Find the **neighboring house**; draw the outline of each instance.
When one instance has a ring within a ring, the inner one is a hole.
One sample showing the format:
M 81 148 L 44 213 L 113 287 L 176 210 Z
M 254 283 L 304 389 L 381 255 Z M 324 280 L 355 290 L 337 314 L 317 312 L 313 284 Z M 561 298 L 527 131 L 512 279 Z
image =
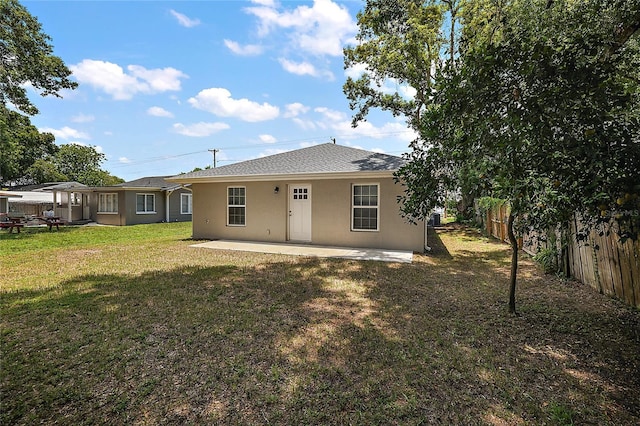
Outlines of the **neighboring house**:
M 393 174 L 403 163 L 402 158 L 328 143 L 211 169 L 188 173 L 168 178 L 172 182 L 190 185 L 193 195 L 193 237 L 197 239 L 224 239 L 272 242 L 302 242 L 320 245 L 424 251 L 426 230 L 424 222 L 419 221 L 418 226 L 410 224 L 401 217 L 397 197 L 403 193 L 403 185 L 395 183 Z
M 89 219 L 89 197 L 84 192 L 87 186 L 77 182 L 51 182 L 43 184 L 16 186 L 2 193 L 11 195 L 7 198 L 7 212 L 22 213 L 27 215 L 42 216 L 44 211 L 53 209 L 55 215 L 67 222 L 76 222 Z M 0 200 L 0 207 L 4 206 Z
M 178 184 L 165 180 L 166 176 L 145 177 L 113 186 L 87 188 L 91 193 L 91 218 L 99 224 L 118 225 L 127 225 L 166 222 L 191 221 L 192 200 L 191 191 Z
M 4 191 L 0 191 L 0 214 L 7 214 L 10 212 L 9 207 L 9 198 L 18 199 L 22 198 L 22 196 L 18 194 L 14 194 L 10 192 Z

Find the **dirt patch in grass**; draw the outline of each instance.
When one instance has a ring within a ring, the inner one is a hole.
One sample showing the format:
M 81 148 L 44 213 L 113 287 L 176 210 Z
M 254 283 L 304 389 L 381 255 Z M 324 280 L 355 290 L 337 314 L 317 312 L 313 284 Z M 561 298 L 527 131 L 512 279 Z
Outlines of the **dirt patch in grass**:
M 17 254 L 1 257 L 8 281 L 2 295 L 1 424 L 387 424 L 484 424 L 491 425 L 566 424 L 631 425 L 640 423 L 640 312 L 579 284 L 546 275 L 526 257 L 522 262 L 518 293 L 519 318 L 507 313 L 509 247 L 481 236 L 472 229 L 447 227 L 430 236 L 431 254 L 415 256 L 413 265 L 306 258 L 189 248 L 184 237 L 168 240 L 54 249 L 47 256 L 74 260 L 57 266 L 53 275 L 48 268 L 19 261 Z

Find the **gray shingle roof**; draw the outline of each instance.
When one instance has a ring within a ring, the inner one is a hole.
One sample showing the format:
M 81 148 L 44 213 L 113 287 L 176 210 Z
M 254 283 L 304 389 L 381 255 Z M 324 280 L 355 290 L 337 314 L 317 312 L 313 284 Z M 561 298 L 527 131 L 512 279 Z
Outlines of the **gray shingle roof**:
M 132 188 L 159 188 L 163 190 L 171 189 L 180 186 L 175 183 L 164 180 L 169 176 L 153 176 L 149 177 L 144 177 L 116 185 L 113 187 Z
M 330 143 L 326 143 L 296 150 L 210 169 L 187 173 L 172 177 L 176 179 L 194 179 L 210 177 L 240 177 L 262 175 L 286 175 L 359 172 L 395 171 L 404 164 L 404 160 L 400 157 L 343 146 Z

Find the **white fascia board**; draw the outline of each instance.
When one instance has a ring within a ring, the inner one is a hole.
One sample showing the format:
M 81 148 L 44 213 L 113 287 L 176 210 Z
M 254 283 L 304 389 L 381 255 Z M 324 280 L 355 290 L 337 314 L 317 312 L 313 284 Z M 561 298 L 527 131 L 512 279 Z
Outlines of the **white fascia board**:
M 371 179 L 389 177 L 393 177 L 394 171 L 365 171 L 361 172 L 344 172 L 322 173 L 279 174 L 263 175 L 248 175 L 226 176 L 210 176 L 186 178 L 173 177 L 166 180 L 186 184 L 209 183 L 240 182 L 288 181 L 313 180 L 346 179 Z

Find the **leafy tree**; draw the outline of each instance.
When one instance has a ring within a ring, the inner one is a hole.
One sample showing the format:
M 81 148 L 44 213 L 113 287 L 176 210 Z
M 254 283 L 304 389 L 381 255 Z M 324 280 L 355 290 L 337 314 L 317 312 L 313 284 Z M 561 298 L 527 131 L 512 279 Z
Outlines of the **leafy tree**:
M 62 145 L 54 157 L 53 162 L 60 173 L 67 176 L 68 180 L 76 181 L 91 186 L 99 186 L 110 185 L 123 182 L 120 178 L 114 177 L 100 168 L 101 164 L 106 160 L 105 154 L 98 152 L 93 146 L 85 146 L 74 144 Z
M 36 127 L 32 125 L 27 117 L 9 109 L 4 105 L 0 105 L 0 183 L 4 185 L 10 182 L 19 180 L 24 176 L 25 172 L 36 160 L 45 158 L 56 153 L 58 148 L 55 144 L 55 137 L 49 133 L 40 133 Z
M 21 114 L 32 115 L 39 113 L 37 109 L 27 96 L 26 86 L 30 86 L 44 96 L 52 95 L 60 97 L 58 92 L 63 89 L 74 89 L 78 84 L 68 79 L 71 73 L 60 58 L 52 54 L 53 49 L 50 37 L 43 32 L 41 25 L 17 0 L 0 0 L 0 184 L 4 185 L 22 180 L 27 169 L 39 159 L 43 159 L 57 151 L 53 135 L 46 133 L 39 133 L 27 117 Z
M 514 313 L 518 252 L 516 233 L 528 227 L 542 229 L 562 223 L 577 211 L 584 213 L 588 227 L 611 219 L 616 213 L 621 236 L 636 236 L 640 220 L 640 173 L 640 89 L 639 43 L 635 35 L 640 27 L 639 2 L 592 0 L 579 1 L 523 0 L 504 1 L 468 0 L 461 5 L 463 39 L 459 41 L 458 56 L 443 67 L 437 68 L 429 101 L 418 119 L 409 116 L 408 123 L 420 133 L 420 139 L 413 143 L 408 163 L 396 176 L 407 184 L 401 210 L 410 217 L 426 218 L 433 206 L 441 205 L 445 191 L 466 184 L 467 190 L 508 200 L 511 206 L 508 226 L 513 255 L 508 309 Z M 376 60 L 363 57 L 360 61 L 385 72 Z
M 63 89 L 74 89 L 78 84 L 68 79 L 71 73 L 60 58 L 52 54 L 53 48 L 50 43 L 51 38 L 43 32 L 41 24 L 16 0 L 0 0 L 0 59 L 1 63 L 0 72 L 0 99 L 3 105 L 10 103 L 20 111 L 28 115 L 36 115 L 38 111 L 28 98 L 24 85 L 29 84 L 43 96 L 51 95 L 59 96 L 58 92 Z
M 31 167 L 27 170 L 26 177 L 31 183 L 42 183 L 60 181 L 74 181 L 91 186 L 107 186 L 122 183 L 123 179 L 117 177 L 100 168 L 102 163 L 106 158 L 105 154 L 98 152 L 93 146 L 83 146 L 75 144 L 61 145 L 55 154 L 43 159 L 36 160 Z
M 366 69 L 358 79 L 348 78 L 343 89 L 350 102 L 350 106 L 355 112 L 352 123 L 355 125 L 364 120 L 371 109 L 378 108 L 391 112 L 395 116 L 406 116 L 416 126 L 422 112 L 430 103 L 435 73 L 434 66 L 440 63 L 440 51 L 446 44 L 440 33 L 444 18 L 443 8 L 435 4 L 424 6 L 421 0 L 369 0 L 362 12 L 358 13 L 358 23 L 360 30 L 356 37 L 358 44 L 344 49 L 345 68 L 366 65 Z M 383 86 L 390 81 L 402 87 L 408 87 L 416 92 L 412 97 L 397 91 L 390 94 Z

